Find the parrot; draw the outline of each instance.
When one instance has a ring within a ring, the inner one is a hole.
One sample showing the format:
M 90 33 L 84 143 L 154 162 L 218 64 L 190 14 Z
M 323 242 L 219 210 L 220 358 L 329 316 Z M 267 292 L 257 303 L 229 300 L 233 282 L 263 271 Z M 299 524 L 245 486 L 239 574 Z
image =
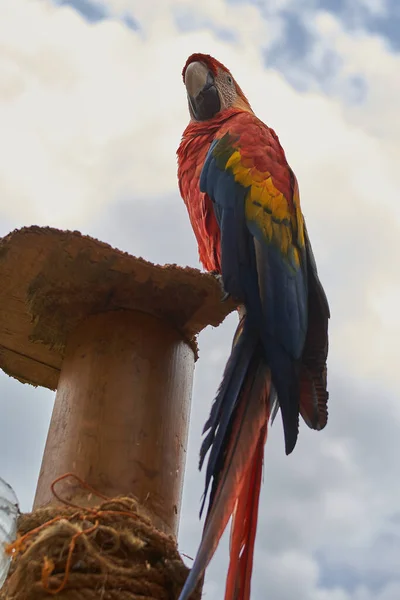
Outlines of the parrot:
M 321 430 L 326 426 L 328 417 L 327 367 L 329 304 L 319 276 L 300 204 L 299 186 L 276 133 L 256 116 L 243 92 L 229 70 L 218 60 L 207 54 L 195 53 L 188 58 L 182 72 L 190 117 L 177 151 L 179 188 L 197 241 L 200 261 L 205 269 L 219 279 L 223 293 L 222 301 L 230 297 L 238 308 L 239 321 L 223 376 L 203 432 L 204 437 L 200 451 L 200 470 L 208 453 L 200 517 L 209 498 L 201 541 L 191 569 L 178 599 L 188 600 L 203 576 L 228 523 L 231 518 L 230 556 L 224 600 L 248 600 L 250 596 L 255 542 L 265 446 L 269 424 L 281 409 L 286 455 L 294 450 L 299 434 L 299 414 L 311 429 Z

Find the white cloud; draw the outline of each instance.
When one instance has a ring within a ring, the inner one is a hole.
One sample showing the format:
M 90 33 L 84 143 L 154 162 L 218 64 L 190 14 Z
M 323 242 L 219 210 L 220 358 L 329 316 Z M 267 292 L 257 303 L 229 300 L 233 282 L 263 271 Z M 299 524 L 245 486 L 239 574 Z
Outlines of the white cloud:
M 113 21 L 104 21 L 94 26 L 87 23 L 70 7 L 56 8 L 46 1 L 29 2 L 29 28 L 20 25 L 20 19 L 26 0 L 0 6 L 0 18 L 5 25 L 0 32 L 2 85 L 0 89 L 0 127 L 2 131 L 0 174 L 0 185 L 8 194 L 3 194 L 0 209 L 16 217 L 22 213 L 27 220 L 74 226 L 89 220 L 106 205 L 123 196 L 151 196 L 176 190 L 176 160 L 171 148 L 175 149 L 186 121 L 186 103 L 180 76 L 184 61 L 193 48 L 205 46 L 228 59 L 229 49 L 206 31 L 188 36 L 177 36 L 167 5 L 155 16 L 148 3 L 138 3 L 138 19 L 151 25 L 144 36 L 134 34 L 120 23 Z M 255 8 L 236 9 L 237 15 L 256 24 Z

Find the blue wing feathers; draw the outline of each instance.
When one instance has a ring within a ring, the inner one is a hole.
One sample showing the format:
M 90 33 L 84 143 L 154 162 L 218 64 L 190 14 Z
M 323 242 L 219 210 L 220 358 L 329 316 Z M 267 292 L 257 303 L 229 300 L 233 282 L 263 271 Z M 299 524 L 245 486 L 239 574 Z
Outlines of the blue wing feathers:
M 266 359 L 272 374 L 272 380 L 277 392 L 285 430 L 286 452 L 291 452 L 296 442 L 298 431 L 299 397 L 299 363 L 307 330 L 307 282 L 306 261 L 302 261 L 301 268 L 295 269 L 282 255 L 277 247 L 263 236 L 256 223 L 247 221 L 245 211 L 245 201 L 249 189 L 236 182 L 232 173 L 222 167 L 229 157 L 224 145 L 224 162 L 218 154 L 218 139 L 211 144 L 202 170 L 199 188 L 211 198 L 221 233 L 221 269 L 224 288 L 235 299 L 246 306 L 247 317 L 258 331 L 263 344 Z M 208 437 L 207 445 L 214 442 Z
M 266 244 L 254 223 L 249 223 L 248 227 L 255 239 L 260 290 L 263 301 L 264 330 L 269 335 L 280 341 L 285 350 L 295 359 L 300 359 L 307 330 L 307 309 L 308 296 L 306 267 L 299 269 L 295 272 L 288 268 L 278 249 L 272 244 Z

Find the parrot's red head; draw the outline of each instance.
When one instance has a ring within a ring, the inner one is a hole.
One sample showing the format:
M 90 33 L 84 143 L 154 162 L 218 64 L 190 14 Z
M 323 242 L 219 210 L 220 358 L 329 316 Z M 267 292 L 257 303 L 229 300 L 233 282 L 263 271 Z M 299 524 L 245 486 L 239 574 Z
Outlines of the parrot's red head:
M 244 94 L 228 69 L 221 63 L 209 55 L 197 53 L 191 55 L 186 62 L 182 74 L 187 92 L 189 108 L 192 119 L 198 121 L 205 121 L 214 117 L 222 111 L 233 108 L 252 112 L 250 105 Z

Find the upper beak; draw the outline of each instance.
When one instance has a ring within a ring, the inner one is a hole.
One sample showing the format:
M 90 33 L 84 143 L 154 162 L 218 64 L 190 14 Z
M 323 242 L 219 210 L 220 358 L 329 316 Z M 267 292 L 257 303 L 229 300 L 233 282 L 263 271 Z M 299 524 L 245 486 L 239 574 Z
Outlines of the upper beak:
M 215 84 L 214 74 L 208 69 L 204 63 L 200 62 L 193 62 L 187 68 L 185 74 L 185 83 L 187 91 L 189 105 L 192 115 L 196 120 L 201 121 L 210 119 L 216 115 L 221 109 L 221 104 L 219 94 Z

